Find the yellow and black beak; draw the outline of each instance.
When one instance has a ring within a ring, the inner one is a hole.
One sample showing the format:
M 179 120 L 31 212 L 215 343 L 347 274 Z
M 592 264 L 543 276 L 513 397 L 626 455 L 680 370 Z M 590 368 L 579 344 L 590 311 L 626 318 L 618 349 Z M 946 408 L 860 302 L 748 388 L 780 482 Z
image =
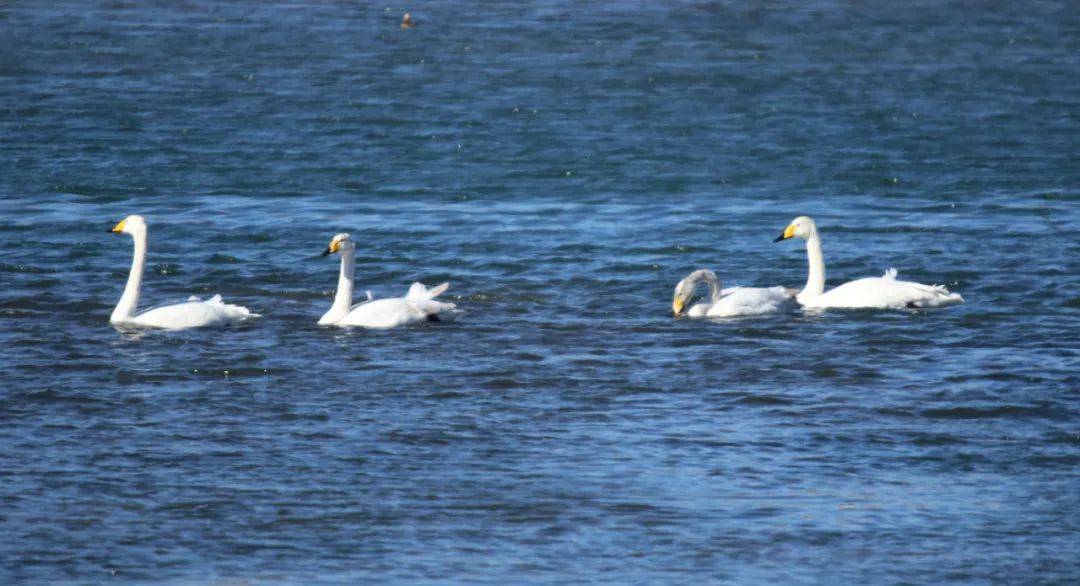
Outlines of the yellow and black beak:
M 673 312 L 675 316 L 680 316 L 683 312 L 685 308 L 685 303 L 682 298 L 678 296 L 674 298 L 672 305 Z
M 335 240 L 331 242 L 327 248 L 323 251 L 322 256 L 327 256 L 333 253 L 337 253 L 340 249 L 340 241 Z
M 120 221 L 117 225 L 110 230 L 109 229 L 109 233 L 122 233 L 126 225 L 126 219 Z
M 777 242 L 788 239 L 793 237 L 795 232 L 795 227 L 793 223 L 784 230 L 782 234 L 773 240 L 773 242 Z

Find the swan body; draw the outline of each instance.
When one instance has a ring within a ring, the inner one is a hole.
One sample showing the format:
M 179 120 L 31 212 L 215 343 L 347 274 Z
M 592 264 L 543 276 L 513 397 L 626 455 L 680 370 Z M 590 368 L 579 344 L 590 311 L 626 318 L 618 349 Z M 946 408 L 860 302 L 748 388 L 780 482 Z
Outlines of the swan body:
M 882 277 L 869 277 L 851 281 L 825 292 L 825 266 L 820 238 L 813 218 L 801 216 L 794 220 L 775 241 L 798 237 L 806 241 L 809 268 L 807 283 L 795 298 L 806 308 L 850 308 L 904 309 L 941 307 L 963 303 L 962 295 L 949 292 L 946 287 L 939 285 L 929 285 L 896 279 L 897 273 L 895 268 L 889 268 Z
M 759 288 L 751 287 L 735 287 L 721 290 L 718 278 L 714 272 L 706 269 L 700 269 L 691 273 L 676 285 L 672 307 L 674 313 L 677 317 L 685 312 L 686 317 L 732 317 L 757 315 L 779 311 L 786 305 L 792 305 L 792 292 L 782 287 Z M 701 282 L 707 283 L 708 289 L 706 300 L 686 308 Z
M 334 253 L 341 253 L 341 262 L 338 287 L 333 305 L 318 321 L 318 325 L 351 326 L 385 329 L 429 321 L 437 321 L 457 312 L 455 304 L 433 300 L 448 289 L 449 282 L 429 288 L 418 282 L 413 283 L 405 297 L 369 300 L 353 307 L 352 303 L 356 247 L 348 233 L 335 235 L 322 256 Z
M 227 324 L 241 321 L 258 316 L 244 307 L 223 302 L 219 294 L 204 302 L 194 297 L 183 303 L 160 306 L 136 315 L 136 310 L 139 299 L 142 279 L 145 269 L 147 246 L 147 224 L 142 216 L 132 214 L 117 224 L 110 232 L 131 234 L 134 242 L 134 252 L 132 266 L 126 286 L 120 300 L 110 316 L 110 322 L 117 325 L 157 328 L 175 330 Z

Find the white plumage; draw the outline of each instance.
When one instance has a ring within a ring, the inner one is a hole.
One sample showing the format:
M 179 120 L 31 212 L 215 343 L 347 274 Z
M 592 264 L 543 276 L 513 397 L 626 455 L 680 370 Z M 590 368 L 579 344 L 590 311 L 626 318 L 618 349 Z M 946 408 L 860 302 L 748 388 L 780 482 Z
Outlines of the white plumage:
M 437 321 L 456 313 L 456 306 L 452 303 L 435 301 L 434 298 L 446 291 L 450 283 L 429 288 L 418 282 L 413 283 L 406 295 L 400 298 L 374 299 L 352 306 L 353 296 L 356 246 L 348 233 L 340 233 L 333 238 L 323 254 L 341 253 L 341 261 L 338 286 L 333 305 L 318 321 L 318 325 L 351 326 L 385 329 L 428 321 Z
M 156 307 L 137 315 L 135 313 L 139 299 L 147 252 L 148 229 L 144 217 L 132 214 L 117 224 L 110 232 L 131 234 L 134 242 L 134 252 L 132 266 L 126 286 L 120 300 L 111 315 L 110 322 L 117 325 L 160 328 L 174 330 L 226 324 L 245 320 L 258 316 L 242 306 L 224 303 L 219 294 L 204 302 L 193 296 L 188 302 Z
M 760 288 L 750 287 L 737 287 L 721 289 L 718 279 L 714 272 L 707 269 L 700 269 L 691 273 L 677 284 L 675 289 L 672 307 L 676 316 L 685 314 L 689 317 L 732 317 L 757 315 L 779 311 L 786 306 L 794 306 L 792 292 L 781 287 Z M 707 295 L 703 301 L 687 307 L 700 283 L 706 283 L 708 287 Z
M 796 296 L 799 303 L 808 308 L 864 308 L 897 309 L 941 307 L 963 303 L 962 295 L 949 292 L 946 287 L 896 280 L 897 270 L 891 267 L 882 277 L 871 277 L 850 281 L 825 293 L 825 266 L 821 242 L 814 220 L 806 215 L 795 219 L 775 241 L 796 237 L 805 239 L 809 266 L 808 277 L 805 288 Z

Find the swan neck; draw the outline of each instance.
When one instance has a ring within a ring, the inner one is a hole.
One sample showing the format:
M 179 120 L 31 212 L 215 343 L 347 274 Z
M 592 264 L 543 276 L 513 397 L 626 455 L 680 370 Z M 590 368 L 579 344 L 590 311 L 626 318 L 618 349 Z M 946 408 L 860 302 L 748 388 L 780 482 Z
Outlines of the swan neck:
M 345 317 L 351 309 L 354 289 L 355 249 L 342 249 L 339 279 L 333 305 L 320 321 L 320 323 L 330 323 L 335 322 Z
M 797 295 L 800 301 L 817 297 L 823 294 L 825 283 L 825 265 L 820 237 L 815 232 L 807 241 L 806 247 L 809 267 L 807 280 L 804 289 Z
M 140 290 L 145 268 L 147 249 L 147 233 L 133 233 L 134 249 L 132 263 L 127 282 L 123 293 L 110 318 L 110 322 L 121 322 L 129 320 L 134 317 L 140 294 Z
M 721 289 L 718 280 L 714 274 L 707 274 L 702 277 L 708 288 L 708 297 L 711 305 L 717 303 L 721 297 Z

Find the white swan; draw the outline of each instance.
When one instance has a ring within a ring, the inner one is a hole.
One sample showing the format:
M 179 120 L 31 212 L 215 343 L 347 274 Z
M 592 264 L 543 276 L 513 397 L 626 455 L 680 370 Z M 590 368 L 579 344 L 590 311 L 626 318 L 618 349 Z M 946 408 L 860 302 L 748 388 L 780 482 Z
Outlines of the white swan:
M 449 283 L 445 283 L 429 289 L 419 282 L 414 282 L 405 297 L 371 300 L 352 307 L 356 245 L 347 232 L 335 235 L 322 256 L 341 252 L 341 261 L 338 287 L 332 307 L 318 321 L 318 325 L 357 326 L 372 328 L 390 328 L 428 321 L 440 321 L 439 314 L 454 313 L 456 306 L 452 303 L 434 301 L 435 297 L 447 290 Z
M 891 267 L 882 277 L 869 277 L 851 281 L 825 292 L 825 266 L 820 237 L 813 219 L 805 215 L 794 219 L 774 242 L 797 237 L 805 239 L 809 266 L 808 278 L 804 288 L 795 298 L 806 308 L 866 308 L 901 309 L 939 307 L 963 303 L 962 296 L 948 291 L 944 286 L 923 284 L 896 280 L 897 270 Z
M 175 330 L 230 323 L 258 316 L 244 307 L 223 303 L 219 294 L 206 301 L 202 301 L 195 297 L 187 302 L 157 307 L 135 316 L 135 312 L 139 300 L 141 284 L 146 262 L 147 246 L 147 224 L 141 215 L 130 215 L 115 226 L 110 232 L 131 234 L 134 241 L 134 255 L 126 287 L 110 318 L 111 324 L 150 327 Z
M 679 316 L 685 313 L 689 317 L 729 317 L 755 315 L 775 312 L 788 304 L 793 305 L 793 292 L 782 287 L 761 288 L 741 287 L 721 289 L 718 279 L 714 272 L 706 269 L 698 269 L 679 282 L 675 289 L 672 308 L 675 315 Z M 701 281 L 708 285 L 708 294 L 704 301 L 686 309 Z

